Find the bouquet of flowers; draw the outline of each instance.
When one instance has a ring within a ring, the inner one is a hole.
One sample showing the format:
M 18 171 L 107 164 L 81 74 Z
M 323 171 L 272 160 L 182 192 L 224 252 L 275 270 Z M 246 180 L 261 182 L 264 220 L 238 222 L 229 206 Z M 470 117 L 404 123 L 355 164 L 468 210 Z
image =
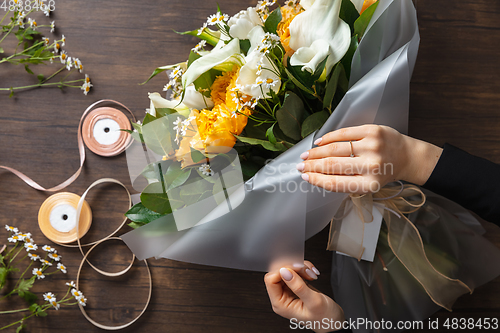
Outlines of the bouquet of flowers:
M 140 260 L 152 257 L 249 270 L 266 271 L 303 260 L 304 240 L 321 231 L 336 216 L 343 216 L 350 201 L 360 200 L 360 241 L 346 238 L 339 223 L 332 223 L 333 236 L 329 248 L 343 252 L 339 245 L 346 244 L 352 249 L 363 250 L 364 214 L 373 219 L 377 199 L 386 225 L 374 233 L 377 255 L 373 263 L 335 253 L 332 280 L 335 297 L 349 318 L 367 318 L 371 320 L 421 320 L 443 307 L 449 309 L 458 297 L 500 274 L 500 270 L 475 259 L 484 252 L 500 260 L 500 252 L 481 237 L 479 223 L 464 209 L 438 196 L 404 185 L 398 190 L 383 188 L 380 192 L 357 198 L 341 193 L 322 191 L 302 180 L 296 166 L 302 153 L 314 146 L 314 139 L 339 128 L 372 123 L 390 126 L 405 134 L 408 122 L 409 84 L 418 51 L 419 38 L 415 7 L 410 0 L 313 0 L 289 1 L 283 6 L 271 11 L 272 1 L 265 0 L 230 17 L 219 9 L 198 29 L 183 33 L 202 39 L 191 51 L 187 62 L 156 68 L 151 77 L 168 70 L 167 99 L 156 93 L 149 94 L 151 103 L 143 122 L 133 124 L 134 143 L 126 152 L 132 184 L 141 194 L 135 197 L 135 205 L 126 213 L 134 230 L 120 237 Z M 408 203 L 421 209 L 408 209 L 402 203 Z

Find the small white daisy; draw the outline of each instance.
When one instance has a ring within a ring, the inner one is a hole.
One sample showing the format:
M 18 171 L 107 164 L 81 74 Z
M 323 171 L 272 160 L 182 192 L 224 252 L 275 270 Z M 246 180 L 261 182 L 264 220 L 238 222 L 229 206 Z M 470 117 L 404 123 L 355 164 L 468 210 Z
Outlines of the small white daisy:
M 64 49 L 61 53 L 60 58 L 60 60 L 62 64 L 66 64 L 66 62 L 68 58 L 67 52 Z
M 208 23 L 204 22 L 201 28 L 198 29 L 197 35 L 201 35 L 204 31 L 206 27 L 207 29 L 207 24 Z
M 33 251 L 38 249 L 37 245 L 32 243 L 25 243 L 24 246 L 26 250 L 27 252 L 28 250 L 28 252 L 33 250 Z
M 53 252 L 48 254 L 48 255 L 50 258 L 55 260 L 56 261 L 60 261 L 60 260 L 62 256 L 57 253 L 57 251 L 55 251 Z
M 61 263 L 57 263 L 57 269 L 66 274 L 67 272 L 67 270 L 66 266 L 65 266 Z
M 47 47 L 50 43 L 50 39 L 46 37 L 42 38 L 42 39 L 44 42 Z
M 17 233 L 18 233 L 18 228 L 12 226 L 6 225 L 5 226 L 6 230 L 10 232 Z
M 50 31 L 52 34 L 55 30 L 55 21 L 52 21 L 50 25 L 51 29 Z
M 73 66 L 72 58 L 71 57 L 67 57 L 65 65 L 67 70 L 70 71 Z
M 84 95 L 87 95 L 89 93 L 90 89 L 93 85 L 89 82 L 86 82 L 82 85 L 81 90 L 83 90 Z
M 57 310 L 59 310 L 60 306 L 59 302 L 58 304 L 54 299 L 54 301 L 50 301 L 50 304 Z
M 44 294 L 43 295 L 44 300 L 49 302 L 52 301 L 56 301 L 56 298 L 54 294 L 50 292 L 48 292 Z
M 82 295 L 81 298 L 78 299 L 79 304 L 83 306 L 86 306 L 87 299 Z
M 23 240 L 23 238 L 17 235 L 13 235 L 7 239 L 9 240 L 7 241 L 14 243 L 16 243 Z
M 47 252 L 53 252 L 56 250 L 48 245 L 46 245 L 42 247 L 42 251 L 43 250 Z
M 34 268 L 31 273 L 37 277 L 37 279 L 41 279 L 45 278 L 45 276 L 42 271 L 42 270 L 38 268 Z
M 28 18 L 28 22 L 30 26 L 33 30 L 36 30 L 37 26 L 37 22 L 34 19 Z
M 213 176 L 213 172 L 210 167 L 206 162 L 199 167 L 199 170 L 203 175 L 208 176 Z
M 52 263 L 49 261 L 45 259 L 40 259 L 40 261 L 43 265 L 44 266 L 52 266 Z
M 206 42 L 207 41 L 203 40 L 201 41 L 193 48 L 192 49 L 193 51 L 197 53 L 201 50 L 203 49 L 206 44 Z
M 82 297 L 83 297 L 83 293 L 80 291 L 79 291 L 75 288 L 74 287 L 71 291 L 71 295 L 76 299 L 78 300 L 79 299 Z
M 66 285 L 70 287 L 76 288 L 76 283 L 75 285 L 74 281 L 70 281 L 72 282 L 67 283 L 69 282 L 66 282 Z
M 49 6 L 47 5 L 45 5 L 42 9 L 44 14 L 46 15 L 44 16 L 48 16 L 46 17 L 50 16 L 51 11 Z
M 32 261 L 36 261 L 40 259 L 41 259 L 39 255 L 35 253 L 28 253 L 28 255 Z
M 62 46 L 65 46 L 66 38 L 63 34 L 61 38 Z
M 79 58 L 73 58 L 74 65 L 79 71 L 81 73 L 83 69 L 83 65 Z
M 60 44 L 56 42 L 55 44 L 54 42 L 54 53 L 59 53 L 59 52 L 61 48 Z

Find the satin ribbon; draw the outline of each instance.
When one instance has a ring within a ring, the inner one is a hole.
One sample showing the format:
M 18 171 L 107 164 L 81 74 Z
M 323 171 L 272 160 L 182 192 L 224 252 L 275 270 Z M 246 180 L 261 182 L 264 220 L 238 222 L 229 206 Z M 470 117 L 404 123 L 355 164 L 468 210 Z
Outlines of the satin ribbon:
M 426 200 L 425 195 L 417 186 L 400 183 L 398 186 L 385 186 L 379 192 L 360 195 L 355 193 L 347 196 L 335 218 L 331 221 L 330 234 L 327 249 L 345 253 L 360 260 L 364 250 L 363 241 L 365 223 L 373 222 L 372 210 L 374 206 L 382 210 L 384 219 L 388 229 L 388 244 L 394 254 L 416 280 L 420 283 L 434 303 L 450 311 L 451 307 L 458 297 L 466 293 L 472 293 L 473 290 L 460 280 L 449 277 L 437 270 L 431 263 L 426 255 L 424 245 L 418 229 L 405 215 L 412 213 L 424 206 Z M 348 237 L 340 232 L 342 220 L 354 208 L 359 216 L 357 228 L 359 232 L 356 237 Z
M 13 168 L 6 166 L 0 165 L 0 169 L 6 170 L 14 174 L 22 180 L 28 185 L 33 188 L 37 190 L 51 192 L 55 192 L 64 189 L 76 180 L 80 174 L 82 170 L 85 160 L 85 147 L 82 136 L 82 125 L 83 121 L 88 113 L 96 106 L 103 103 L 113 103 L 118 105 L 125 109 L 131 115 L 133 120 L 136 121 L 136 119 L 132 112 L 124 105 L 121 103 L 113 100 L 107 99 L 103 99 L 105 100 L 100 100 L 90 105 L 84 112 L 81 117 L 79 122 L 77 135 L 79 155 L 80 155 L 80 165 L 77 171 L 70 177 L 59 185 L 46 189 L 40 185 L 32 179 L 23 173 Z

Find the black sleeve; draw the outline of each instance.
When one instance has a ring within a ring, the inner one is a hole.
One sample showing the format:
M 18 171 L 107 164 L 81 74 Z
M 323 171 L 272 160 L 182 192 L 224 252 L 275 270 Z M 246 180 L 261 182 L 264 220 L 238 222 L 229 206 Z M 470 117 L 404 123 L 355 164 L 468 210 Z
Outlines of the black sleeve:
M 453 201 L 474 212 L 484 219 L 500 226 L 500 165 L 479 157 L 474 156 L 464 151 L 449 144 L 444 144 L 442 155 L 431 175 L 423 187 L 428 189 Z

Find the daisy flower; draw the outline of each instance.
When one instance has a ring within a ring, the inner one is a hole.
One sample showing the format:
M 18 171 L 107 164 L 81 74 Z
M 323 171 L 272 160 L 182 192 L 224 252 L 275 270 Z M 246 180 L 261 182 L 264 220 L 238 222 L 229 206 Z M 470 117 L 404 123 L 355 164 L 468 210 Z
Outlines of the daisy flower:
M 204 175 L 209 176 L 213 176 L 213 172 L 210 167 L 206 162 L 199 167 L 199 171 Z
M 66 38 L 63 34 L 61 38 L 62 46 L 65 46 Z
M 44 294 L 43 295 L 44 300 L 49 302 L 52 301 L 56 301 L 56 298 L 54 294 L 50 292 L 48 292 Z
M 42 270 L 38 268 L 34 268 L 31 273 L 37 277 L 37 279 L 41 279 L 45 278 L 45 276 L 42 271 Z
M 50 304 L 57 310 L 59 310 L 60 306 L 59 302 L 58 304 L 54 299 L 54 301 L 50 301 Z
M 40 262 L 45 266 L 52 266 L 52 263 L 45 259 L 40 259 Z
M 78 300 L 84 296 L 82 292 L 77 290 L 76 288 L 73 288 L 71 291 L 72 296 L 76 299 Z
M 81 73 L 83 69 L 83 65 L 79 58 L 73 58 L 75 69 L 76 67 L 79 71 Z
M 67 272 L 67 270 L 66 266 L 65 266 L 61 263 L 57 263 L 57 269 L 66 274 Z
M 215 25 L 219 23 L 222 23 L 228 20 L 229 18 L 230 17 L 226 14 L 222 14 L 218 12 L 217 13 L 209 16 L 206 23 L 209 25 Z
M 65 65 L 67 70 L 70 71 L 73 65 L 72 59 L 71 57 L 67 57 Z
M 44 14 L 46 15 L 44 16 L 48 16 L 46 17 L 50 16 L 51 11 L 49 6 L 47 5 L 45 5 L 42 9 Z
M 24 233 L 26 234 L 19 232 L 17 235 L 23 238 L 23 240 L 30 239 L 30 238 L 32 234 L 30 233 Z
M 78 299 L 79 304 L 83 306 L 86 306 L 87 299 L 82 295 L 81 298 Z
M 28 18 L 28 22 L 30 26 L 33 30 L 36 30 L 37 26 L 37 22 L 34 19 Z
M 24 240 L 26 243 L 35 243 L 33 239 L 34 238 L 29 237 L 25 237 Z
M 182 76 L 183 72 L 182 68 L 180 66 L 176 66 L 171 72 L 169 75 L 170 78 L 173 79 L 177 78 L 181 76 Z
M 60 60 L 62 64 L 66 64 L 66 62 L 68 58 L 68 56 L 65 50 L 64 49 L 61 53 L 60 58 Z
M 28 255 L 32 261 L 36 261 L 42 258 L 37 254 L 35 253 L 28 253 Z
M 16 243 L 23 240 L 23 238 L 17 235 L 13 235 L 7 239 L 9 240 L 7 241 L 14 243 Z
M 29 251 L 33 250 L 33 251 L 38 249 L 37 245 L 32 243 L 25 243 L 24 246 L 26 250 L 26 251 L 30 252 Z
M 44 41 L 44 42 L 47 47 L 50 43 L 50 39 L 46 37 L 41 39 Z
M 22 29 L 24 29 L 25 28 L 24 23 L 24 19 L 20 18 L 19 18 L 17 22 L 17 25 Z
M 82 85 L 81 90 L 83 90 L 84 95 L 87 95 L 89 93 L 90 89 L 93 85 L 89 82 L 86 82 Z
M 198 29 L 197 35 L 201 35 L 203 32 L 206 27 L 207 29 L 207 24 L 208 23 L 204 22 L 201 28 Z
M 54 52 L 57 53 L 59 52 L 61 47 L 59 43 L 55 42 L 57 43 L 54 43 Z
M 56 250 L 48 245 L 46 245 L 42 247 L 42 251 L 43 250 L 47 252 L 53 252 Z
M 10 232 L 17 233 L 18 233 L 18 228 L 7 225 L 5 225 L 6 230 Z
M 196 52 L 197 53 L 202 49 L 203 49 L 206 44 L 206 40 L 204 40 L 200 41 L 193 49 L 192 47 L 192 51 Z
M 62 256 L 57 253 L 57 251 L 55 251 L 53 252 L 48 254 L 48 255 L 50 258 L 55 260 L 56 261 L 60 261 L 60 260 Z
M 72 282 L 67 283 L 69 282 L 66 282 L 66 285 L 73 288 L 76 288 L 76 283 L 75 285 L 74 281 L 70 281 Z
M 52 34 L 55 30 L 55 21 L 52 21 L 50 25 L 51 30 L 50 31 Z

